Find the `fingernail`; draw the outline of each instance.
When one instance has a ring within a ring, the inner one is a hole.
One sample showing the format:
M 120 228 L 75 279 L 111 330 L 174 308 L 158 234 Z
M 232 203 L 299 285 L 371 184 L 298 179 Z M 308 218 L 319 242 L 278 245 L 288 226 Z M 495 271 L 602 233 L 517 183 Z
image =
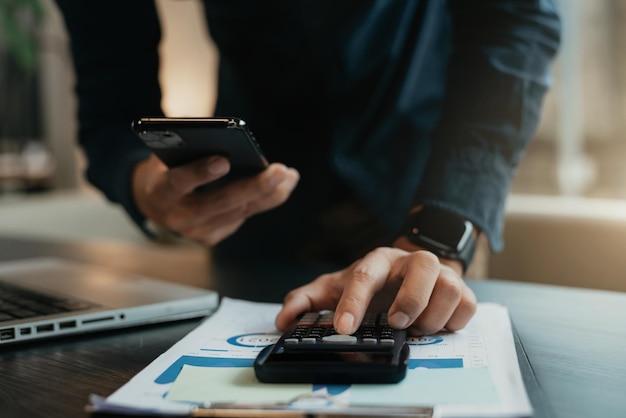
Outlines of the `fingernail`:
M 340 317 L 337 323 L 336 331 L 341 334 L 351 334 L 354 326 L 355 318 L 353 314 L 349 313 L 343 313 Z
M 409 325 L 410 318 L 405 313 L 400 311 L 396 311 L 388 317 L 388 322 L 391 326 L 395 328 L 402 329 L 407 328 L 410 324 Z
M 218 157 L 211 160 L 210 160 L 208 168 L 210 173 L 214 175 L 220 175 L 226 173 L 228 169 L 228 164 L 227 160 L 221 157 Z
M 293 190 L 297 185 L 299 181 L 299 179 L 300 178 L 297 177 L 289 179 L 288 187 L 288 190 Z
M 268 180 L 268 185 L 271 187 L 275 187 L 279 184 L 284 180 L 286 176 L 286 172 L 283 170 L 276 170 L 270 176 Z

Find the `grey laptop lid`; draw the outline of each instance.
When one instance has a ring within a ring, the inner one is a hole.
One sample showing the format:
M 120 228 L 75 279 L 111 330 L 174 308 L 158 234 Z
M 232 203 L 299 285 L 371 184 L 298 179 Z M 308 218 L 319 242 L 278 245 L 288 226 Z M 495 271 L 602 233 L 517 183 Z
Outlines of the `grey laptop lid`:
M 205 316 L 213 312 L 218 306 L 218 296 L 215 291 L 186 286 L 87 264 L 56 258 L 30 259 L 0 263 L 0 345 L 52 337 L 100 330 L 126 327 Z

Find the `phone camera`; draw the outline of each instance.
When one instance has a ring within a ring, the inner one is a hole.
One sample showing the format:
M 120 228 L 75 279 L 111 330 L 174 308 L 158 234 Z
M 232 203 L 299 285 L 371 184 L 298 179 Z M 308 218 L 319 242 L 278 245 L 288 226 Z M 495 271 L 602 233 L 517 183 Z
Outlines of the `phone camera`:
M 174 132 L 168 131 L 141 131 L 140 135 L 144 141 L 154 148 L 175 148 L 183 146 L 184 142 L 180 136 Z

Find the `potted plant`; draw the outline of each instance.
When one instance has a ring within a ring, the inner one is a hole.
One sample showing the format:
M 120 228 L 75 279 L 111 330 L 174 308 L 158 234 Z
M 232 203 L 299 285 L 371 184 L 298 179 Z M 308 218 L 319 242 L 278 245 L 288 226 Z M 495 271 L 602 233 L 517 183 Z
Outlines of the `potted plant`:
M 43 147 L 42 122 L 40 104 L 39 75 L 39 51 L 40 41 L 38 31 L 44 17 L 44 7 L 40 0 L 0 0 L 0 93 L 0 156 L 0 190 L 17 187 L 27 190 L 32 187 L 38 188 L 42 183 L 30 174 L 24 155 L 31 149 L 33 144 Z

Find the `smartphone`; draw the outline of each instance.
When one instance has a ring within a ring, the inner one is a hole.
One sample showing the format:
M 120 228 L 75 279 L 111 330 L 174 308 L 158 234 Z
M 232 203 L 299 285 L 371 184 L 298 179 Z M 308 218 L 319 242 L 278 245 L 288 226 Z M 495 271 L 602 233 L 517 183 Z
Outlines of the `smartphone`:
M 140 118 L 132 122 L 132 129 L 139 137 L 163 163 L 172 168 L 191 162 L 199 158 L 215 155 L 222 155 L 230 161 L 230 171 L 223 177 L 200 188 L 202 190 L 213 189 L 229 182 L 257 174 L 266 168 L 268 163 L 261 149 L 245 121 L 234 117 L 216 117 L 214 118 Z
M 367 313 L 358 331 L 351 335 L 342 335 L 335 332 L 332 324 L 334 312 L 311 312 L 303 314 L 285 331 L 277 342 L 264 348 L 255 359 L 254 366 L 255 374 L 258 380 L 265 383 L 306 383 L 329 384 L 374 383 L 397 383 L 406 376 L 410 349 L 406 343 L 406 330 L 396 330 L 389 327 L 386 313 Z

